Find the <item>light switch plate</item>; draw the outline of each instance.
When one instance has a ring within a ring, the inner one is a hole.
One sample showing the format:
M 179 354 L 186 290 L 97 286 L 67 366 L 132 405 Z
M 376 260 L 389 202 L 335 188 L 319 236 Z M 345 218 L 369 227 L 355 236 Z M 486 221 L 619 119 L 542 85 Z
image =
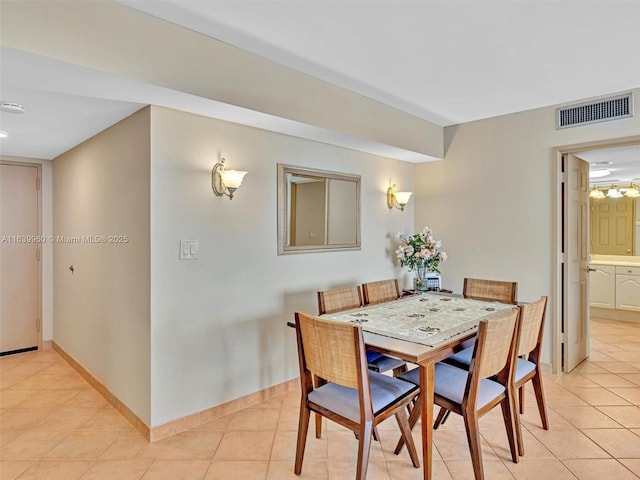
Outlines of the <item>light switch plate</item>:
M 180 240 L 180 252 L 179 259 L 196 259 L 198 250 L 198 242 L 195 240 Z

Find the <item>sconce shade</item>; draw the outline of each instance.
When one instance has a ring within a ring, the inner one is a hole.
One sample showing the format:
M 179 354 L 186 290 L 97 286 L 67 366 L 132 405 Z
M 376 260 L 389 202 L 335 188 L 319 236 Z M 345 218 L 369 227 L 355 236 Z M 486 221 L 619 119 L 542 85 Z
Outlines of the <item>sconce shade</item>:
M 595 187 L 591 189 L 589 196 L 591 198 L 605 198 L 605 195 L 603 191 Z
M 225 160 L 223 157 L 220 162 L 215 164 L 212 171 L 212 188 L 216 196 L 221 196 L 225 195 L 232 199 L 235 192 L 241 184 L 243 179 L 247 172 L 245 171 L 225 170 L 224 166 Z
M 404 206 L 407 204 L 413 192 L 397 192 L 395 183 L 394 185 L 389 186 L 387 190 L 387 205 L 389 209 L 396 208 L 400 209 L 402 211 L 404 210 Z
M 228 170 L 223 170 L 219 172 L 225 186 L 230 189 L 231 188 L 237 189 L 241 184 L 243 179 L 247 172 L 246 171 Z
M 612 198 L 620 198 L 623 196 L 621 192 L 619 191 L 615 185 L 612 185 L 609 189 L 606 195 L 607 197 Z
M 395 198 L 398 204 L 403 206 L 407 204 L 412 194 L 412 192 L 395 192 Z
M 627 188 L 624 195 L 628 197 L 635 198 L 640 197 L 640 192 L 638 189 L 638 187 L 633 184 L 631 184 L 629 188 Z

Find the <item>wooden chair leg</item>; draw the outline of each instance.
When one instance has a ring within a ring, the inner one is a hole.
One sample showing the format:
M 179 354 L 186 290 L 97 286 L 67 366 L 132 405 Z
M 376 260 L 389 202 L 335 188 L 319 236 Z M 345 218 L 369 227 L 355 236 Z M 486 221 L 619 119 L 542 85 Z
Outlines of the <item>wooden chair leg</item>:
M 310 417 L 310 411 L 302 401 L 300 408 L 298 431 L 294 472 L 296 475 L 300 475 L 302 467 L 309 423 Z
M 433 429 L 436 430 L 446 419 L 450 413 L 450 411 L 443 407 L 441 407 L 433 426 Z
M 470 412 L 463 412 L 464 421 L 471 457 L 474 473 L 475 480 L 484 480 L 484 476 L 481 445 L 478 424 L 478 419 L 474 410 Z
M 414 402 L 414 405 L 411 411 L 408 422 L 411 431 L 415 425 L 420 418 L 420 396 L 417 396 Z M 400 453 L 405 443 L 403 436 L 402 435 L 399 439 L 395 449 L 394 448 L 394 452 L 397 456 Z
M 358 434 L 359 438 L 358 455 L 356 471 L 356 480 L 366 480 L 368 461 L 371 444 L 373 426 L 371 422 L 364 422 L 361 426 Z
M 508 438 L 513 463 L 519 463 L 519 454 L 520 444 L 516 425 L 519 421 L 517 413 L 514 409 L 514 402 L 512 396 L 508 395 L 501 403 L 501 407 L 506 431 Z
M 322 429 L 322 416 L 318 414 L 315 414 L 315 435 L 317 439 L 321 439 Z
M 541 371 L 538 367 L 536 374 L 532 379 L 533 386 L 537 404 L 541 419 L 542 425 L 544 430 L 549 430 L 549 425 L 546 404 L 544 396 L 544 392 L 542 380 L 542 375 Z
M 415 468 L 420 468 L 420 463 L 418 457 L 417 451 L 413 439 L 408 419 L 405 410 L 401 410 L 395 415 L 401 432 L 401 437 L 404 441 L 407 446 L 408 452 L 411 459 L 412 463 Z
M 519 412 L 522 416 L 524 413 L 524 408 L 525 400 L 524 395 L 525 397 L 525 392 L 524 385 L 518 389 L 519 396 L 518 394 L 519 400 Z
M 315 414 L 315 435 L 317 439 L 321 439 L 322 429 L 322 416 L 319 414 Z M 328 383 L 323 379 L 314 375 L 313 378 L 314 389 L 316 389 L 323 385 Z
M 521 422 L 518 405 L 518 395 L 516 394 L 511 398 L 513 415 L 514 415 L 514 420 L 516 432 L 516 437 L 518 448 L 518 452 L 521 457 L 525 454 L 523 437 L 522 433 Z M 519 389 L 515 390 L 519 393 Z

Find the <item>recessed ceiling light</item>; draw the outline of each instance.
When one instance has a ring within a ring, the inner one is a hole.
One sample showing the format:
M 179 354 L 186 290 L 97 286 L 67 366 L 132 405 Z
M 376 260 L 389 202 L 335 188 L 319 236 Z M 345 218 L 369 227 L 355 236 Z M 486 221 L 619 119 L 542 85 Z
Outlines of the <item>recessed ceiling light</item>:
M 0 130 L 0 138 L 4 138 L 8 137 L 8 132 L 4 131 L 5 130 Z
M 589 177 L 592 178 L 598 178 L 610 175 L 610 171 L 606 169 L 602 170 L 593 170 L 589 172 Z
M 19 103 L 6 101 L 0 101 L 0 111 L 6 112 L 9 113 L 16 113 L 20 114 L 25 112 L 25 107 Z

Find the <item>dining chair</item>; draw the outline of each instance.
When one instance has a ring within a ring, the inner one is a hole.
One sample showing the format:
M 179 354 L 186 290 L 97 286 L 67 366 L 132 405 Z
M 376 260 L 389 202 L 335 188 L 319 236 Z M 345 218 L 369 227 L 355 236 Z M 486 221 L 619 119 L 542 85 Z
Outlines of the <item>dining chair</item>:
M 355 286 L 338 288 L 325 291 L 319 291 L 317 294 L 319 315 L 334 313 L 358 308 L 363 306 L 363 300 L 361 286 Z M 394 377 L 406 370 L 406 362 L 400 359 L 379 353 L 366 348 L 366 356 L 368 368 L 379 373 L 383 373 L 389 371 L 393 371 Z M 322 417 L 317 415 L 315 421 L 316 438 L 320 438 L 322 430 Z M 320 386 L 327 381 L 321 377 L 315 377 L 316 386 Z M 379 437 L 377 430 L 374 429 L 374 437 L 377 441 Z
M 419 389 L 416 385 L 367 369 L 365 346 L 361 327 L 350 323 L 327 320 L 302 313 L 295 313 L 295 320 L 301 383 L 301 399 L 294 473 L 301 474 L 311 411 L 352 430 L 358 438 L 358 451 L 356 473 L 356 480 L 364 480 L 366 476 L 373 429 L 378 424 L 391 416 L 395 416 L 403 438 L 406 443 L 413 466 L 419 468 L 420 464 L 407 417 L 407 406 L 415 397 Z M 313 380 L 314 376 L 328 380 L 324 385 L 315 386 Z
M 400 297 L 400 293 L 397 279 L 390 279 L 386 280 L 382 280 L 373 282 L 363 283 L 362 288 L 364 301 L 364 305 L 375 304 L 396 300 Z
M 352 286 L 323 291 L 318 292 L 318 307 L 319 315 L 329 314 L 361 307 L 363 303 L 362 291 L 360 286 Z M 382 373 L 389 371 L 393 371 L 395 377 L 406 370 L 406 362 L 397 358 L 382 354 L 371 350 L 367 350 L 367 355 L 368 367 L 372 370 Z
M 467 298 L 486 301 L 494 301 L 511 304 L 517 304 L 517 282 L 470 278 L 464 278 L 463 291 L 463 296 Z M 468 369 L 470 364 L 474 346 L 471 345 L 445 359 L 444 362 L 461 368 Z M 441 424 L 445 422 L 449 415 L 447 412 L 441 420 Z
M 480 417 L 500 404 L 507 434 L 512 461 L 519 463 L 516 421 L 518 421 L 514 399 L 515 391 L 511 380 L 515 366 L 515 349 L 517 342 L 519 315 L 520 310 L 516 307 L 507 313 L 480 321 L 470 366 L 468 371 L 440 361 L 435 365 L 434 384 L 434 404 L 442 407 L 434 425 L 435 430 L 447 411 L 463 416 L 471 456 L 475 479 L 484 480 L 481 444 L 478 423 Z M 413 369 L 397 377 L 419 386 L 419 369 Z M 420 406 L 416 403 L 411 412 L 409 423 L 412 429 L 420 416 Z M 394 453 L 399 453 L 405 442 L 401 437 Z
M 513 382 L 514 382 L 514 391 L 518 391 L 519 409 L 519 414 L 524 414 L 525 384 L 531 380 L 543 429 L 548 430 L 549 424 L 543 385 L 540 358 L 540 354 L 544 329 L 544 321 L 548 296 L 543 296 L 535 302 L 521 304 L 521 318 L 519 324 L 519 336 Z M 469 369 L 471 362 L 472 346 L 447 358 L 445 362 L 464 369 Z M 516 423 L 517 429 L 518 447 L 520 455 L 524 455 L 524 445 L 519 421 Z M 440 423 L 444 423 L 447 417 L 445 414 Z
M 517 304 L 517 282 L 499 281 L 482 279 L 464 278 L 463 295 L 466 298 L 487 301 L 495 301 L 504 303 Z M 474 347 L 471 345 L 445 359 L 445 363 L 450 363 L 461 368 L 468 369 L 471 359 Z
M 317 294 L 319 315 L 333 313 L 358 308 L 363 306 L 363 301 L 362 292 L 360 286 L 352 286 L 323 291 L 319 291 Z
M 465 278 L 463 286 L 463 297 L 488 301 L 496 301 L 504 303 L 517 304 L 517 282 L 502 281 L 483 279 L 469 278 Z
M 521 305 L 521 314 L 519 340 L 517 351 L 516 366 L 513 379 L 514 385 L 514 391 L 518 391 L 519 403 L 519 413 L 524 415 L 524 398 L 525 392 L 524 385 L 531 380 L 543 429 L 548 431 L 549 425 L 543 386 L 540 358 L 546 308 L 548 297 L 543 295 L 538 301 Z M 524 447 L 520 424 L 517 422 L 518 445 L 520 455 L 524 455 Z

